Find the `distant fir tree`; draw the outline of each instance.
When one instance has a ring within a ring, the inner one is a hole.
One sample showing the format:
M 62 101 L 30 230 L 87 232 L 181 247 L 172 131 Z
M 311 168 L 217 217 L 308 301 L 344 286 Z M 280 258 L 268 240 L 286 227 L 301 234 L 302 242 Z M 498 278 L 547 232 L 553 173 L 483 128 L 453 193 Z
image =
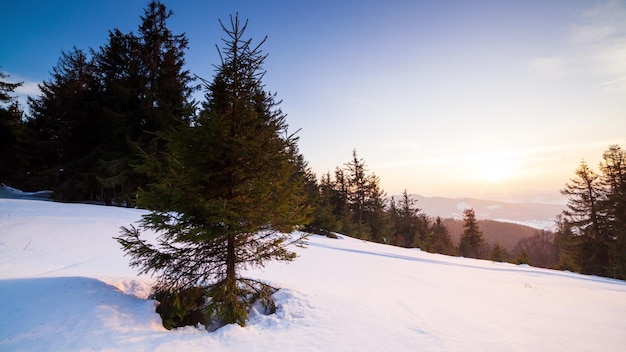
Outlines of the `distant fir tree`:
M 380 243 L 384 242 L 384 238 L 391 228 L 387 217 L 385 200 L 386 194 L 380 186 L 380 178 L 374 174 L 370 174 L 368 177 L 367 187 L 368 195 L 365 203 L 364 214 L 364 220 L 368 225 L 371 236 L 371 240 Z
M 516 258 L 513 262 L 513 263 L 518 265 L 525 264 L 530 264 L 530 258 L 528 254 L 524 251 L 522 251 Z
M 356 149 L 354 148 L 350 162 L 346 163 L 343 169 L 337 168 L 335 172 L 335 188 L 337 196 L 337 215 L 342 221 L 343 225 L 341 231 L 359 238 L 383 243 L 383 238 L 389 226 L 387 219 L 384 199 L 386 195 L 380 186 L 380 180 L 374 173 L 368 174 L 366 165 L 363 159 L 358 156 Z
M 346 233 L 352 233 L 355 229 L 352 213 L 350 207 L 350 191 L 349 180 L 343 168 L 336 167 L 334 174 L 333 190 L 333 197 L 332 202 L 334 206 L 334 215 L 339 219 L 340 223 L 339 232 Z
M 484 240 L 482 236 L 482 232 L 479 227 L 477 219 L 476 220 L 474 209 L 468 208 L 463 211 L 463 221 L 464 219 L 463 231 L 459 245 L 459 254 L 464 257 L 477 258 L 481 257 L 484 244 Z
M 322 176 L 317 186 L 317 194 L 310 223 L 307 227 L 307 231 L 311 233 L 326 234 L 333 231 L 337 232 L 342 230 L 341 229 L 340 223 L 336 215 L 335 202 L 337 196 L 333 184 L 330 172 L 328 172 Z
M 451 237 L 447 228 L 439 216 L 432 223 L 429 228 L 431 243 L 430 251 L 435 253 L 439 253 L 449 255 L 453 255 L 457 253 L 451 241 Z
M 158 134 L 166 148 L 165 152 L 148 154 L 141 169 L 155 179 L 149 190 L 141 193 L 138 204 L 154 210 L 144 217 L 139 228 L 123 228 L 118 240 L 131 258 L 131 265 L 140 268 L 140 272 L 154 274 L 157 278 L 156 291 L 176 296 L 197 288 L 211 298 L 203 309 L 212 327 L 233 323 L 245 325 L 251 305 L 258 300 L 270 311 L 276 307 L 271 296 L 275 289 L 264 283 L 239 276 L 244 268 L 262 266 L 270 260 L 291 261 L 297 256 L 286 247 L 290 244 L 303 244 L 301 236 L 292 237 L 292 231 L 307 221 L 307 211 L 303 188 L 305 184 L 302 159 L 297 150 L 297 138 L 288 132 L 285 116 L 279 108 L 274 95 L 264 90 L 262 65 L 266 57 L 260 50 L 261 44 L 254 46 L 251 40 L 243 38 L 248 22 L 241 23 L 238 16 L 231 17 L 229 29 L 219 21 L 227 37 L 221 53 L 222 60 L 211 83 L 207 82 L 206 100 L 200 114 L 191 126 L 181 125 Z M 160 235 L 158 246 L 152 246 L 140 238 L 141 228 L 157 231 Z
M 496 244 L 490 249 L 489 259 L 495 262 L 507 262 L 509 259 L 509 254 L 506 250 L 506 249 L 502 247 L 498 244 Z
M 420 209 L 415 206 L 415 200 L 409 197 L 406 189 L 405 189 L 400 200 L 396 203 L 393 196 L 391 200 L 392 204 L 390 208 L 394 209 L 394 214 L 392 217 L 394 220 L 394 239 L 393 244 L 404 247 L 420 246 L 418 233 L 419 233 L 421 227 L 419 214 Z
M 354 149 L 352 155 L 352 160 L 346 164 L 345 171 L 347 175 L 348 187 L 348 201 L 349 207 L 352 213 L 352 219 L 355 226 L 353 230 L 355 236 L 364 239 L 370 239 L 371 233 L 365 221 L 366 202 L 367 202 L 369 186 L 368 182 L 367 171 L 364 161 L 358 157 L 356 149 Z
M 520 239 L 513 250 L 513 256 L 518 255 L 522 253 L 526 253 L 528 257 L 528 263 L 534 266 L 546 268 L 557 268 L 559 261 L 559 249 L 555 242 L 556 235 L 551 232 L 543 230 L 537 230 L 534 236 Z
M 563 214 L 559 214 L 555 220 L 556 226 L 556 231 L 554 241 L 554 243 L 557 248 L 557 253 L 558 261 L 557 259 L 556 269 L 562 270 L 566 270 L 574 272 L 580 272 L 580 260 L 579 255 L 580 241 L 580 237 L 574 234 L 571 226 Z

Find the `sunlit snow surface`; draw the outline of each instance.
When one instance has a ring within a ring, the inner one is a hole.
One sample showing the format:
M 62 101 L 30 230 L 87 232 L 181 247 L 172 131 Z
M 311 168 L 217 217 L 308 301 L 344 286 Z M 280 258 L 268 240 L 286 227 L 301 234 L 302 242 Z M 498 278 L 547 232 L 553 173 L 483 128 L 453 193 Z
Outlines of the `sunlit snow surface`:
M 156 302 L 147 300 L 151 283 L 150 277 L 137 277 L 113 236 L 117 235 L 120 227 L 136 222 L 144 211 L 101 206 L 57 203 L 32 200 L 0 199 L 0 351 L 68 351 L 91 350 L 124 351 L 480 351 L 626 351 L 626 282 L 530 267 L 430 254 L 416 250 L 370 243 L 343 236 L 337 240 L 316 236 L 310 237 L 308 249 L 297 249 L 300 258 L 291 263 L 272 263 L 262 270 L 251 271 L 246 274 L 283 288 L 274 295 L 279 307 L 276 315 L 264 316 L 254 312 L 247 327 L 227 326 L 213 333 L 192 327 L 170 331 L 164 330 L 154 309 Z

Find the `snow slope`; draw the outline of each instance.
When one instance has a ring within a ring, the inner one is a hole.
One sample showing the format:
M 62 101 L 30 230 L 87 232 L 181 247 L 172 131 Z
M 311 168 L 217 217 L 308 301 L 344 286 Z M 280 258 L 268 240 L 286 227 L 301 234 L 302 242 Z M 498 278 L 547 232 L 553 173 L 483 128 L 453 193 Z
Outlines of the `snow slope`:
M 56 203 L 31 200 L 0 199 L 0 301 L 3 306 L 0 316 L 0 351 L 52 350 L 57 351 L 101 350 L 114 351 L 345 351 L 550 351 L 626 351 L 626 285 L 623 281 L 486 261 L 450 257 L 361 241 L 344 236 L 337 240 L 316 236 L 310 237 L 308 249 L 298 249 L 299 258 L 291 263 L 272 263 L 265 268 L 248 272 L 250 276 L 268 281 L 283 288 L 275 295 L 279 307 L 277 314 L 266 316 L 253 313 L 247 327 L 227 326 L 213 333 L 191 327 L 170 331 L 164 330 L 154 309 L 156 302 L 147 300 L 151 281 L 149 277 L 138 277 L 112 237 L 117 235 L 119 227 L 137 221 L 144 211 L 89 205 Z

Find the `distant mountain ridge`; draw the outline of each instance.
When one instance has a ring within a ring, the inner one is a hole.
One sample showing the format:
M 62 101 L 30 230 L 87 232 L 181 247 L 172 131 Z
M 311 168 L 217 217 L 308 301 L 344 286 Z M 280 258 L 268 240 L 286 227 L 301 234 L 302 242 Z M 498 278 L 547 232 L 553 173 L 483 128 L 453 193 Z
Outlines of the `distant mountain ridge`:
M 415 205 L 419 208 L 427 215 L 431 217 L 436 217 L 458 219 L 462 219 L 463 215 L 463 210 L 467 208 L 472 208 L 478 220 L 491 220 L 521 224 L 538 229 L 553 229 L 556 216 L 564 210 L 567 206 L 560 204 L 551 204 L 527 202 L 513 203 L 500 201 L 486 200 L 471 198 L 461 198 L 427 197 L 413 194 L 409 197 L 417 201 Z M 395 196 L 395 199 L 400 199 L 400 196 Z
M 498 244 L 509 252 L 513 252 L 519 241 L 532 237 L 538 234 L 542 230 L 520 224 L 500 221 L 488 220 L 479 220 L 478 224 L 484 240 L 486 244 L 491 245 Z M 457 219 L 447 218 L 442 220 L 450 235 L 452 243 L 457 247 L 463 232 L 464 221 Z

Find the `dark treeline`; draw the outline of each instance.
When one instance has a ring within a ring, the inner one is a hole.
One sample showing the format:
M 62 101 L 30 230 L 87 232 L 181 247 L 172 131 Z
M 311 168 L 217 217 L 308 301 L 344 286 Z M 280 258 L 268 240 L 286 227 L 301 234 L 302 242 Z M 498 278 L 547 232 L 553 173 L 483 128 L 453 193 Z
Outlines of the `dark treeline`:
M 183 34 L 174 34 L 167 28 L 166 21 L 173 14 L 158 2 L 151 2 L 146 9 L 136 32 L 124 33 L 116 29 L 110 31 L 108 40 L 101 48 L 85 50 L 74 48 L 62 54 L 49 79 L 40 84 L 42 95 L 28 100 L 29 111 L 25 112 L 11 95 L 20 83 L 7 83 L 7 75 L 0 73 L 0 182 L 28 191 L 51 189 L 56 200 L 135 206 L 141 190 L 160 181 L 140 166 L 147 155 L 164 158 L 173 148 L 163 136 L 184 127 L 194 127 L 211 108 L 208 103 L 222 97 L 212 93 L 200 108 L 190 95 L 200 87 L 194 84 L 194 76 L 184 68 L 184 53 L 189 43 Z M 554 233 L 537 230 L 535 235 L 520 240 L 512 248 L 510 243 L 487 241 L 472 209 L 464 211 L 463 228 L 459 241 L 452 240 L 447 219 L 431 218 L 423 213 L 406 191 L 398 198 L 389 198 L 381 188 L 379 177 L 370 172 L 355 150 L 347 163 L 319 177 L 310 170 L 300 155 L 296 156 L 303 194 L 311 214 L 307 231 L 330 235 L 334 232 L 345 233 L 362 239 L 405 247 L 418 247 L 425 251 L 548 267 L 626 279 L 626 169 L 625 152 L 618 146 L 610 146 L 603 156 L 598 175 L 583 162 L 562 192 L 569 199 L 568 210 L 557 218 L 558 230 Z M 209 84 L 214 89 L 229 81 L 217 81 Z
M 429 252 L 516 263 L 523 263 L 552 268 L 556 267 L 557 261 L 554 252 L 546 259 L 544 242 L 547 238 L 551 246 L 553 236 L 551 232 L 527 228 L 523 226 L 492 221 L 479 221 L 476 217 L 473 209 L 466 209 L 462 221 L 437 217 L 430 217 L 421 211 L 416 202 L 405 190 L 399 198 L 389 197 L 381 190 L 378 177 L 372 173 L 368 174 L 366 165 L 354 149 L 350 162 L 346 163 L 343 168 L 337 167 L 333 175 L 328 172 L 315 184 L 309 188 L 313 192 L 308 196 L 312 201 L 314 211 L 312 220 L 307 229 L 311 232 L 331 236 L 333 232 L 344 233 L 366 240 L 410 248 L 416 247 Z M 490 233 L 487 242 L 483 229 Z M 314 176 L 310 182 L 315 182 Z
M 123 33 L 116 29 L 109 31 L 108 42 L 98 49 L 83 50 L 75 48 L 62 53 L 57 65 L 51 70 L 51 78 L 39 85 L 42 95 L 29 99 L 30 114 L 9 120 L 12 138 L 2 145 L 3 166 L 0 170 L 0 181 L 25 190 L 50 189 L 54 191 L 54 198 L 63 201 L 88 201 L 134 205 L 138 188 L 151 182 L 132 167 L 139 159 L 140 151 L 150 153 L 164 148 L 157 141 L 155 133 L 182 124 L 189 124 L 194 113 L 194 103 L 191 98 L 193 77 L 184 68 L 184 51 L 189 43 L 184 35 L 175 35 L 166 27 L 166 20 L 173 14 L 158 2 L 152 2 L 146 9 L 136 33 Z M 13 109 L 13 115 L 22 113 Z
M 332 232 L 346 233 L 361 239 L 405 247 L 419 247 L 425 250 L 448 254 L 456 253 L 448 232 L 441 219 L 430 220 L 417 206 L 415 202 L 405 190 L 399 199 L 389 198 L 380 186 L 380 178 L 373 173 L 368 173 L 367 166 L 354 149 L 351 160 L 342 167 L 337 167 L 332 175 L 328 172 L 317 181 L 313 178 L 314 185 L 310 187 L 309 199 L 314 209 L 311 222 L 308 226 L 309 231 L 328 235 Z

